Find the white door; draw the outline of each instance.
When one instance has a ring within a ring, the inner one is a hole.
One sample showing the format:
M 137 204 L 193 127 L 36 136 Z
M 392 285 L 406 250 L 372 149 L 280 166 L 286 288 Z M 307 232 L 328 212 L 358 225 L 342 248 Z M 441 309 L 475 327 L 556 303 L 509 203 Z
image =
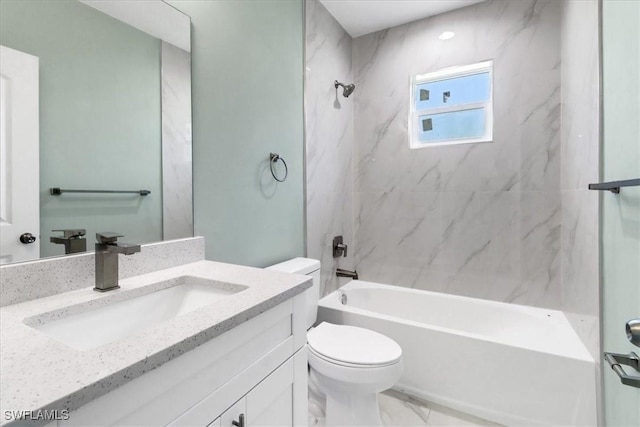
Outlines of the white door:
M 0 45 L 0 264 L 39 258 L 39 90 L 38 71 L 39 61 L 37 57 Z

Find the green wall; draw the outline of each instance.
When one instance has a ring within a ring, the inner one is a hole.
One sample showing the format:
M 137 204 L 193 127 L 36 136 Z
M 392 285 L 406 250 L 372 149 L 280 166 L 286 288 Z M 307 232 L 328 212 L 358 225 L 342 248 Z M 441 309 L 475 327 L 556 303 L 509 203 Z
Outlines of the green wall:
M 119 231 L 131 242 L 146 242 L 162 240 L 162 225 L 160 75 L 160 41 L 75 0 L 36 1 L 24 0 L 0 0 L 0 44 L 40 57 L 40 171 L 42 256 L 63 254 L 63 246 L 49 243 L 52 228 L 87 228 L 88 249 L 92 249 L 96 231 Z M 67 195 L 55 197 L 48 194 L 49 187 L 92 189 L 150 189 L 152 194 L 143 198 L 137 195 L 125 196 Z
M 640 2 L 605 0 L 602 5 L 603 83 L 604 128 L 601 165 L 603 181 L 634 179 L 640 178 L 640 72 Z M 601 255 L 602 269 L 603 351 L 625 354 L 639 349 L 628 341 L 625 331 L 626 321 L 640 317 L 640 187 L 623 187 L 618 195 L 605 191 L 601 192 Z M 606 426 L 625 426 L 640 425 L 640 389 L 621 384 L 619 379 L 603 360 L 603 368 Z M 629 374 L 638 375 L 630 367 L 624 367 Z
M 303 130 L 303 4 L 301 0 L 220 1 L 170 0 L 170 4 L 192 17 L 192 77 L 194 184 L 194 218 L 195 234 L 205 236 L 207 259 L 262 267 L 275 262 L 304 254 Z M 269 173 L 269 152 L 277 152 L 287 161 L 290 175 L 285 182 L 276 184 Z

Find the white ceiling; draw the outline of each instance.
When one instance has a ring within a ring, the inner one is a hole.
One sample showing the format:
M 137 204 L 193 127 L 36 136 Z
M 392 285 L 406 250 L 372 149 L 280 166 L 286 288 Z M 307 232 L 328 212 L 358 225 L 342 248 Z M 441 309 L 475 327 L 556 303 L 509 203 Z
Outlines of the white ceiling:
M 485 0 L 319 0 L 349 34 L 354 38 L 362 35 L 421 19 L 484 1 Z
M 170 5 L 160 0 L 132 1 L 90 0 L 80 0 L 81 2 L 153 36 L 170 43 L 188 52 L 191 51 L 190 43 L 191 22 L 189 17 Z

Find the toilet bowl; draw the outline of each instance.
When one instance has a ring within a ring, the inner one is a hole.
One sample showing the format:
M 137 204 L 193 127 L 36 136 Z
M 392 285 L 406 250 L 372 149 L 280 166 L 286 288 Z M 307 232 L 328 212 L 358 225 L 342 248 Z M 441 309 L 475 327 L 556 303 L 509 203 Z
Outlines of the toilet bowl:
M 383 426 L 380 417 L 377 397 L 378 393 L 391 387 L 396 383 L 402 373 L 402 350 L 395 341 L 377 332 L 353 326 L 339 325 L 323 322 L 312 328 L 317 318 L 317 307 L 319 296 L 319 277 L 320 265 L 319 261 L 305 258 L 296 258 L 267 268 L 291 273 L 312 275 L 314 285 L 306 291 L 307 319 L 307 343 L 310 387 L 320 392 L 326 400 L 325 409 L 325 427 L 350 426 Z
M 362 328 L 321 322 L 317 327 L 311 329 L 307 334 L 308 358 L 310 369 L 310 379 L 326 397 L 326 426 L 382 426 L 377 397 L 378 393 L 391 387 L 396 383 L 402 373 L 401 348 L 397 343 L 384 335 Z

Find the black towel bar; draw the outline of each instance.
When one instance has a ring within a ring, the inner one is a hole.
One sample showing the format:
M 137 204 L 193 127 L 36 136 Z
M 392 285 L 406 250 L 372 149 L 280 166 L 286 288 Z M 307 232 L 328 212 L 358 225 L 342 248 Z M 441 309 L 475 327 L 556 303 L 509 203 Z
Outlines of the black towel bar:
M 632 179 L 628 180 L 614 181 L 608 182 L 591 184 L 587 185 L 589 190 L 608 190 L 616 194 L 620 193 L 620 188 L 623 187 L 636 186 L 640 186 L 640 179 Z
M 146 196 L 152 192 L 148 190 L 81 190 L 63 189 L 56 187 L 52 187 L 54 188 L 50 188 L 50 195 L 58 196 L 64 193 L 103 193 L 116 194 L 114 193 L 123 194 L 138 194 L 142 196 Z

